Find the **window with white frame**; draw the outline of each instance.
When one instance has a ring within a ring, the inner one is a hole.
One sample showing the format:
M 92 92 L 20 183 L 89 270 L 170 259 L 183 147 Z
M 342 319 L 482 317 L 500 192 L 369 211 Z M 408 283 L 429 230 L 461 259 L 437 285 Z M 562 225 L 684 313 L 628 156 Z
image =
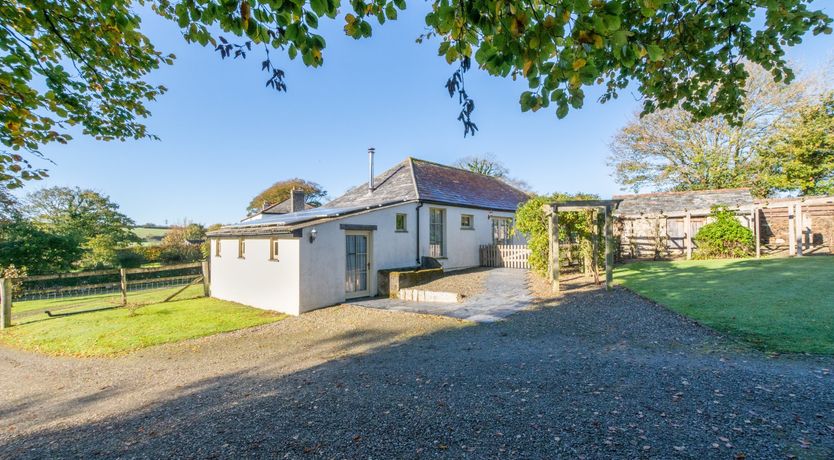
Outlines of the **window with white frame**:
M 446 253 L 445 232 L 445 218 L 446 214 L 444 209 L 434 208 L 430 208 L 429 217 L 429 257 L 445 257 Z
M 275 238 L 274 238 L 270 240 L 270 251 L 269 260 L 276 261 L 278 260 L 279 256 L 279 239 Z
M 512 218 L 498 217 L 493 217 L 492 223 L 493 231 L 493 244 L 503 245 L 512 244 Z
M 470 230 L 474 229 L 474 216 L 470 214 L 462 214 L 461 217 L 461 221 L 460 225 L 461 229 L 466 230 Z
M 397 213 L 395 217 L 395 231 L 400 232 L 407 232 L 407 214 L 403 213 Z

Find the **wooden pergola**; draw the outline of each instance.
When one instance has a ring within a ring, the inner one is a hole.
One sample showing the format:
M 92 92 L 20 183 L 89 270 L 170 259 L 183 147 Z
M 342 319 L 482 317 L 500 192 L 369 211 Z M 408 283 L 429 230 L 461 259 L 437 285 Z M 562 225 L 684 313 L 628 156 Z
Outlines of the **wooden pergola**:
M 586 211 L 602 212 L 604 217 L 606 289 L 611 289 L 613 278 L 614 252 L 613 229 L 613 212 L 622 200 L 581 200 L 558 202 L 544 205 L 544 210 L 549 218 L 549 266 L 548 273 L 552 291 L 560 292 L 559 275 L 560 266 L 559 255 L 559 212 Z

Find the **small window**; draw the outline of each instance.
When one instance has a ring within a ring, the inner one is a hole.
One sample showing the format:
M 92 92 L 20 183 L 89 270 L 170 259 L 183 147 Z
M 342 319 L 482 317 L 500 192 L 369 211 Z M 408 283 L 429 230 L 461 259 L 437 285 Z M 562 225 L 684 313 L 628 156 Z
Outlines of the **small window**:
M 398 213 L 396 216 L 395 230 L 398 232 L 407 232 L 407 214 L 402 213 Z
M 470 230 L 474 229 L 474 216 L 472 215 L 464 214 L 462 215 L 461 216 L 461 229 Z
M 444 209 L 434 208 L 430 208 L 429 235 L 429 256 L 442 258 L 446 256 L 445 227 L 446 221 L 446 214 Z
M 277 261 L 279 256 L 279 240 L 277 239 L 271 239 L 270 242 L 270 260 Z
M 215 239 L 215 255 L 216 257 L 220 257 L 221 255 L 221 239 L 217 239 L 216 241 Z
M 245 240 L 241 238 L 241 239 L 238 240 L 238 258 L 244 258 L 245 256 Z

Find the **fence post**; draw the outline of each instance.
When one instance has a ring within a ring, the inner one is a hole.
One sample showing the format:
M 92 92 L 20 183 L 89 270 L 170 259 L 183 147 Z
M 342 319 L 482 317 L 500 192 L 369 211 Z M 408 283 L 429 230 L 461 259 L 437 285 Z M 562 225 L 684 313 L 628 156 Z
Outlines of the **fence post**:
M 202 273 L 202 278 L 204 294 L 205 298 L 210 296 L 210 283 L 209 272 L 210 274 L 209 265 L 209 261 L 202 261 L 201 267 Z
M 122 306 L 125 306 L 127 303 L 127 288 L 126 269 L 122 268 L 120 271 L 120 288 L 121 292 Z
M 605 243 L 605 257 L 606 279 L 606 289 L 608 290 L 612 289 L 613 281 L 614 249 L 613 226 L 613 213 L 609 206 L 606 206 L 604 210 L 604 221 Z
M 0 329 L 11 327 L 12 290 L 11 279 L 5 278 L 0 278 L 0 302 L 2 302 L 2 307 L 0 310 Z

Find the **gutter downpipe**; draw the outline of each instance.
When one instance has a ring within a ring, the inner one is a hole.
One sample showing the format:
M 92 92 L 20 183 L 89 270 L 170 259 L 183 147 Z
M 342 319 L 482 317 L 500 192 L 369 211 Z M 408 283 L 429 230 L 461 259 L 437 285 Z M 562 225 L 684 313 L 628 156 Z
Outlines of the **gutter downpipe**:
M 419 202 L 416 208 L 416 260 L 418 267 L 421 266 L 420 247 L 420 210 L 423 206 L 423 202 Z

